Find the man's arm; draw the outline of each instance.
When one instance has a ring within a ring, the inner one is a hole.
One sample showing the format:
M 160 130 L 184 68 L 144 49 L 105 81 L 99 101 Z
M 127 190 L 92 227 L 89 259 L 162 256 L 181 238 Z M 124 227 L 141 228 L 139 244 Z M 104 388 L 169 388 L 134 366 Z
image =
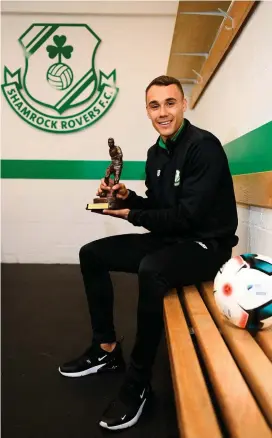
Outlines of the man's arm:
M 222 169 L 227 165 L 227 159 L 223 149 L 216 141 L 210 140 L 205 140 L 200 145 L 196 145 L 192 151 L 190 158 L 190 166 L 191 170 L 190 175 L 186 175 L 183 183 L 181 196 L 179 201 L 175 207 L 171 208 L 147 210 L 135 209 L 131 209 L 128 215 L 128 221 L 137 226 L 141 226 L 152 232 L 161 233 L 166 233 L 185 232 L 195 228 L 203 219 L 211 207 L 215 199 L 220 181 Z

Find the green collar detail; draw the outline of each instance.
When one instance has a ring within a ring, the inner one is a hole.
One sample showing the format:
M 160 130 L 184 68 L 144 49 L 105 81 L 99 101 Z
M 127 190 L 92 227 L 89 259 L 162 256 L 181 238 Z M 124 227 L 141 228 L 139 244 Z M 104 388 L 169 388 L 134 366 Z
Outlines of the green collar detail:
M 184 119 L 179 129 L 178 130 L 171 139 L 173 141 L 175 141 L 184 127 Z M 159 139 L 159 143 L 158 143 L 161 148 L 166 149 L 167 149 L 167 147 L 165 143 L 161 137 Z

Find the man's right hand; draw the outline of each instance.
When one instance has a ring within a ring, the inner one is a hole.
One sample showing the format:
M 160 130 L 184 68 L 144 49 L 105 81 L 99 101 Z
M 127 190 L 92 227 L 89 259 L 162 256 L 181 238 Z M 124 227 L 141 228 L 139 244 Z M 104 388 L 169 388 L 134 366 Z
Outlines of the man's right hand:
M 102 194 L 111 190 L 111 187 L 106 185 L 104 177 L 102 180 L 101 178 L 101 182 L 96 194 L 97 195 L 99 196 L 104 195 Z
M 108 192 L 112 189 L 113 190 L 117 192 L 117 198 L 124 200 L 128 198 L 129 192 L 125 185 L 123 183 L 119 183 L 113 186 L 112 187 L 113 182 L 112 178 L 109 183 L 111 185 L 107 186 L 105 183 L 105 179 L 103 178 L 101 181 L 100 185 L 96 194 L 99 196 L 103 195 L 103 193 Z
M 129 191 L 123 183 L 119 183 L 115 185 L 114 185 L 112 189 L 117 192 L 117 198 L 121 199 L 122 200 L 126 200 L 129 194 Z

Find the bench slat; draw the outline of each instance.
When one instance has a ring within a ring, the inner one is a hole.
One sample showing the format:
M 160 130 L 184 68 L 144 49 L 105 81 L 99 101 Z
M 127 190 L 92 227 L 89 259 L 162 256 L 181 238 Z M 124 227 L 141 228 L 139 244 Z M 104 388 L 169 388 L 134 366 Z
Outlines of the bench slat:
M 231 436 L 238 438 L 255 438 L 259 436 L 263 438 L 271 438 L 271 432 L 257 404 L 233 358 L 219 332 L 198 291 L 194 286 L 184 287 L 184 302 L 198 342 L 213 387 L 218 401 L 225 424 Z
M 208 282 L 201 285 L 201 291 L 205 302 L 216 323 L 220 330 L 234 357 L 243 373 L 243 375 L 251 389 L 271 426 L 272 426 L 272 365 L 268 358 L 247 330 L 240 329 L 231 324 L 227 319 L 222 316 L 217 307 L 213 295 L 213 282 Z
M 260 331 L 256 334 L 255 338 L 258 343 L 269 359 L 272 363 L 272 327 L 270 327 L 268 328 Z
M 182 308 L 177 293 L 173 288 L 164 299 L 164 312 L 165 328 L 167 337 L 170 360 L 176 403 L 177 416 L 180 432 L 183 438 L 216 438 L 222 436 L 201 369 L 192 341 Z

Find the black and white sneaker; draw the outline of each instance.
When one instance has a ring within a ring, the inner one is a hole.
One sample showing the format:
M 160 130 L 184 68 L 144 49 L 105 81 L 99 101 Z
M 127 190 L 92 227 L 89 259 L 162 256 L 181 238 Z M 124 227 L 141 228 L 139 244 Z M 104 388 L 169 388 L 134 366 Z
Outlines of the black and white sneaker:
M 142 384 L 128 379 L 122 386 L 118 396 L 115 400 L 111 402 L 105 411 L 99 424 L 102 427 L 111 430 L 119 430 L 128 428 L 137 423 L 150 397 L 152 392 L 150 384 Z
M 59 371 L 63 376 L 70 377 L 78 377 L 85 376 L 90 374 L 106 372 L 119 372 L 125 370 L 125 364 L 122 353 L 121 347 L 119 342 L 117 342 L 115 349 L 110 353 L 104 350 L 98 345 L 94 344 L 84 352 L 81 356 L 76 359 L 66 363 L 59 367 Z

